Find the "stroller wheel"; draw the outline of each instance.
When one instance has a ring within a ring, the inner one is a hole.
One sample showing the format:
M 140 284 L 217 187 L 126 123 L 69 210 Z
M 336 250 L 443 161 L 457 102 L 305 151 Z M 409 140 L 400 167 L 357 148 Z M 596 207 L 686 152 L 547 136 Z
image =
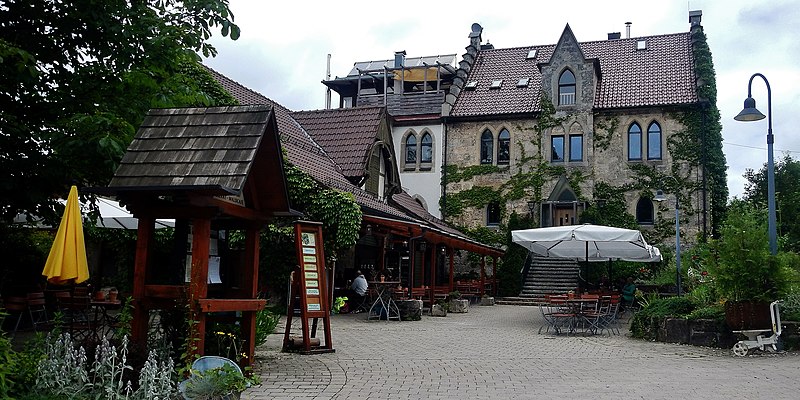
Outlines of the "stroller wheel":
M 742 357 L 747 355 L 749 349 L 748 348 L 744 343 L 740 342 L 737 342 L 733 347 L 733 352 L 736 356 L 740 356 Z

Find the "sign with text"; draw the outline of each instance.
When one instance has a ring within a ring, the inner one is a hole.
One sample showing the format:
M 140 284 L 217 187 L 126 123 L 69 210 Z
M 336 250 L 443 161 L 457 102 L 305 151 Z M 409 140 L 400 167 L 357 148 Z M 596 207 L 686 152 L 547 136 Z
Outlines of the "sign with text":
M 300 291 L 302 308 L 301 312 L 312 318 L 325 316 L 329 311 L 327 296 L 323 295 L 327 292 L 324 253 L 321 226 L 318 224 L 299 221 L 295 226 L 297 241 L 298 264 L 302 266 L 299 277 L 300 283 Z

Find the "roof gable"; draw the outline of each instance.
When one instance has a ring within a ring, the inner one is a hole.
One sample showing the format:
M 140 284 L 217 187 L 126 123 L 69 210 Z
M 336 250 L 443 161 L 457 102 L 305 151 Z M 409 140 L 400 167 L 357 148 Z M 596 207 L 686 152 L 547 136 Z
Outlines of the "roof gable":
M 561 36 L 555 47 L 548 62 L 541 64 L 549 64 L 553 56 L 564 52 L 564 58 L 569 59 L 571 58 L 573 62 L 577 63 L 586 61 L 586 57 L 581 49 L 580 45 L 569 25 L 570 24 L 566 24 Z
M 594 109 L 607 109 L 692 104 L 698 101 L 695 79 L 694 60 L 690 39 L 690 33 L 686 32 L 645 37 L 578 43 L 581 51 L 587 61 L 597 62 L 603 77 L 597 81 L 593 105 Z M 481 50 L 465 81 L 477 81 L 477 87 L 473 90 L 462 90 L 457 97 L 450 115 L 454 117 L 474 117 L 488 115 L 515 115 L 541 112 L 540 95 L 542 88 L 542 74 L 537 65 L 543 60 L 550 60 L 557 45 L 543 45 L 501 49 Z M 529 85 L 522 87 L 504 84 L 500 89 L 488 89 L 492 80 L 503 79 L 511 83 L 523 78 L 529 78 Z M 647 40 L 647 50 L 636 50 L 636 43 L 640 40 Z M 536 58 L 528 59 L 527 54 L 536 49 Z M 569 36 L 566 27 L 561 39 Z
M 377 141 L 384 139 L 385 132 L 380 132 L 381 127 L 386 128 L 385 120 L 386 116 L 384 107 L 358 107 L 336 109 L 292 112 L 291 116 L 300 124 L 341 168 L 345 176 L 351 179 L 363 177 L 373 144 Z

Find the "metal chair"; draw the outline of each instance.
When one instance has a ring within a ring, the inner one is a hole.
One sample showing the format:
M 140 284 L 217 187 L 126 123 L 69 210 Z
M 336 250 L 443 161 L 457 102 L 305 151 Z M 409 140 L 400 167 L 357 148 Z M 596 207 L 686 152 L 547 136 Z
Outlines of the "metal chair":
M 40 327 L 47 329 L 50 323 L 46 307 L 45 292 L 32 292 L 27 294 L 27 309 L 34 330 L 38 331 Z

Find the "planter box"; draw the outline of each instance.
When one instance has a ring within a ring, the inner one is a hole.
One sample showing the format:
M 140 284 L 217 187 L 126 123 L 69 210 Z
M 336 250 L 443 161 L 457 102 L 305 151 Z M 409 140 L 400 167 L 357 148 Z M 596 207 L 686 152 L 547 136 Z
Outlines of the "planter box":
M 495 299 L 494 297 L 490 297 L 486 296 L 488 297 L 482 297 L 481 300 L 480 305 L 483 306 L 494 306 L 495 304 Z
M 450 300 L 449 305 L 449 311 L 455 313 L 467 313 L 469 310 L 469 300 L 465 299 L 457 299 L 455 300 Z
M 438 304 L 433 304 L 431 307 L 431 316 L 438 317 L 446 317 L 447 315 L 447 311 L 442 305 Z
M 422 313 L 422 308 L 423 304 L 422 300 L 410 299 L 412 300 L 400 300 L 396 301 L 398 308 L 401 321 L 417 321 L 421 319 Z
M 727 301 L 725 304 L 725 311 L 726 323 L 731 330 L 771 329 L 772 324 L 769 307 L 769 303 L 765 302 L 757 302 L 743 301 L 737 302 Z

